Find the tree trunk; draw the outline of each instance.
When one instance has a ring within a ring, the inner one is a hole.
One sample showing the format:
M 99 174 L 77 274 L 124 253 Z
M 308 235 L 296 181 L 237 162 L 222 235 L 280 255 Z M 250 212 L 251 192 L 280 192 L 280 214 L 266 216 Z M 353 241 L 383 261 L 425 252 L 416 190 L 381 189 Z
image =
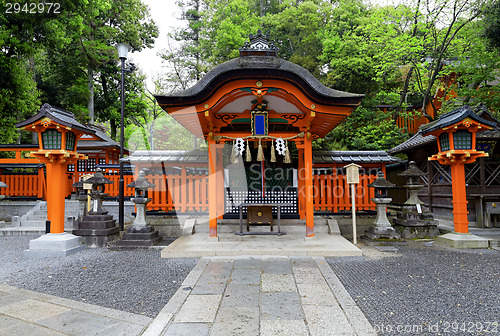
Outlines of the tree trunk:
M 116 121 L 115 119 L 111 119 L 110 122 L 110 126 L 111 138 L 116 141 L 117 135 L 117 128 Z
M 88 107 L 90 122 L 93 123 L 95 118 L 94 115 L 94 83 L 93 76 L 94 72 L 90 65 L 88 68 L 88 86 L 89 94 L 88 103 Z

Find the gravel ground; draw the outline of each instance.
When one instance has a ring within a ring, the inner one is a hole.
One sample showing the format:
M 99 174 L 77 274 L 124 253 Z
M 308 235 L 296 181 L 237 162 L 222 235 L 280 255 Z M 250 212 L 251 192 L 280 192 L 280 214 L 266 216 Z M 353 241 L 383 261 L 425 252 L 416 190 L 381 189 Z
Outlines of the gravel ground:
M 29 241 L 39 236 L 0 236 L 0 283 L 66 298 L 147 316 L 155 317 L 177 290 L 187 275 L 197 263 L 198 259 L 194 258 L 187 258 L 165 259 L 160 258 L 160 250 L 110 251 L 103 249 L 87 249 L 64 258 L 50 258 L 36 259 L 23 257 L 22 252 L 29 247 Z
M 459 250 L 437 245 L 434 243 L 410 242 L 407 247 L 397 247 L 399 251 L 395 253 L 380 253 L 372 247 L 362 248 L 368 255 L 361 257 L 337 258 L 327 258 L 329 264 L 347 290 L 357 303 L 380 335 L 500 335 L 500 301 L 499 297 L 500 279 L 500 252 L 491 249 L 471 250 Z

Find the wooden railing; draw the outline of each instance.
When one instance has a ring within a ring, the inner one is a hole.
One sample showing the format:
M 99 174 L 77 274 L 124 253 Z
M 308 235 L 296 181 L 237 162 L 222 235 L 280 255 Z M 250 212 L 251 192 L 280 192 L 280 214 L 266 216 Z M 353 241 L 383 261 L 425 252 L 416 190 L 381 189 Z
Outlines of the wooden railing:
M 331 175 L 313 175 L 313 189 L 314 211 L 318 213 L 324 212 L 333 213 L 347 210 L 351 210 L 351 203 L 350 186 L 347 184 L 345 175 L 329 174 Z M 360 175 L 360 183 L 356 185 L 356 210 L 375 210 L 376 206 L 371 200 L 374 196 L 374 189 L 366 186 L 376 179 L 376 175 Z

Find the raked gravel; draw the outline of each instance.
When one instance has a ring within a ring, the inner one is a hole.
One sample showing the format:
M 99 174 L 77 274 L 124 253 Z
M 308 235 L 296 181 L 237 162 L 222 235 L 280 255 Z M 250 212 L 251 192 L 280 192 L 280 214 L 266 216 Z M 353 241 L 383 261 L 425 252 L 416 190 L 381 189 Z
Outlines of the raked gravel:
M 500 256 L 500 252 L 492 249 L 460 250 L 437 245 L 432 242 L 410 242 L 407 247 L 397 247 L 399 251 L 395 253 L 380 253 L 372 247 L 363 247 L 365 257 L 327 258 L 328 262 L 354 300 L 363 311 L 380 335 L 454 335 L 500 335 Z
M 39 236 L 0 236 L 0 283 L 79 301 L 152 317 L 155 317 L 177 290 L 187 275 L 196 264 L 199 259 L 195 258 L 186 258 L 164 259 L 160 258 L 160 249 L 125 251 L 109 251 L 105 249 L 87 249 L 63 258 L 27 258 L 23 256 L 23 251 L 29 247 L 29 241 Z

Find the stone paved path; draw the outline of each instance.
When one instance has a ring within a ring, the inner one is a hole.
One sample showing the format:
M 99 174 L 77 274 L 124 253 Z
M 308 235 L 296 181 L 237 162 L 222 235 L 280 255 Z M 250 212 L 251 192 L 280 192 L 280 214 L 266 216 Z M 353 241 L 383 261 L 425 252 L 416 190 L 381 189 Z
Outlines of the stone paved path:
M 84 336 L 89 335 L 114 336 L 139 335 L 148 325 L 152 319 L 144 316 L 66 299 L 0 284 L 0 336 L 32 335 L 36 336 L 79 335 Z
M 357 335 L 361 336 L 377 335 L 366 318 L 330 268 L 323 257 L 246 257 L 203 257 L 186 279 L 179 290 L 150 325 L 143 335 L 161 335 L 170 336 L 185 335 L 210 336 L 253 335 L 297 335 L 325 336 L 330 335 Z

